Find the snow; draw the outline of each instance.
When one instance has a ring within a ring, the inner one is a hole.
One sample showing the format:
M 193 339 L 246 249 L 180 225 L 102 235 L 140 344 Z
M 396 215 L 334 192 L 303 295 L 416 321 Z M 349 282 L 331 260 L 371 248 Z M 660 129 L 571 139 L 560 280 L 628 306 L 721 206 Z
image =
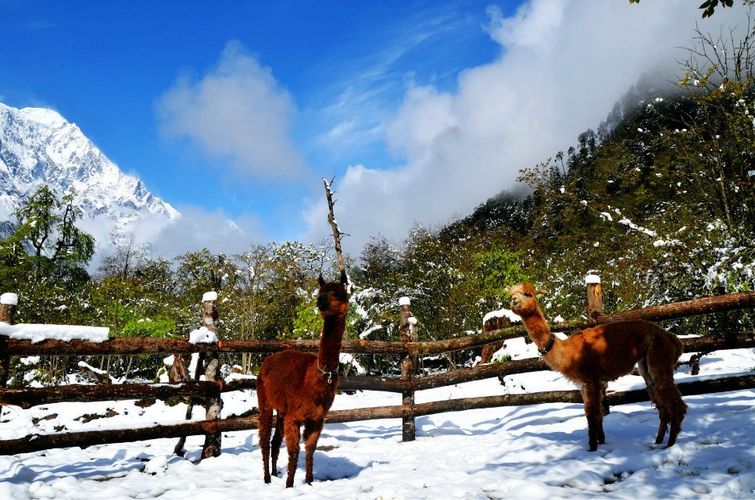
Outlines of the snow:
M 585 283 L 586 285 L 593 284 L 600 284 L 601 282 L 600 278 L 598 275 L 590 273 L 585 276 Z
M 0 304 L 8 305 L 17 306 L 18 302 L 18 295 L 14 293 L 3 293 L 0 297 Z
M 189 342 L 193 344 L 204 343 L 217 343 L 218 339 L 216 333 L 204 327 L 191 331 L 189 337 Z
M 521 317 L 509 309 L 503 308 L 502 309 L 489 312 L 484 316 L 482 324 L 484 325 L 488 320 L 495 318 L 499 318 L 503 317 L 508 319 L 512 323 L 521 322 Z
M 99 343 L 109 340 L 109 328 L 105 327 L 79 326 L 47 324 L 22 324 L 10 325 L 6 323 L 0 323 L 0 335 L 5 335 L 18 340 L 29 340 L 33 343 L 37 343 L 45 340 L 56 340 L 68 342 L 72 340 L 80 340 Z
M 360 333 L 359 336 L 360 339 L 364 339 L 376 331 L 384 329 L 383 328 L 382 324 L 377 324 L 370 327 L 366 330 L 365 331 Z
M 202 302 L 215 301 L 217 301 L 218 296 L 217 292 L 213 291 L 209 291 L 211 292 L 206 292 L 204 293 L 202 298 Z
M 628 227 L 634 230 L 645 234 L 652 237 L 656 237 L 657 233 L 656 232 L 638 225 L 634 223 L 628 218 L 625 217 L 617 222 Z
M 304 452 L 300 453 L 294 488 L 284 489 L 287 455 L 284 447 L 278 464 L 281 475 L 265 486 L 256 430 L 224 433 L 222 456 L 199 461 L 203 436 L 188 437 L 186 458 L 173 455 L 174 439 L 53 450 L 0 457 L 0 498 L 24 500 L 41 498 L 74 500 L 158 498 L 165 499 L 344 499 L 633 498 L 753 498 L 755 494 L 755 432 L 755 389 L 685 397 L 689 410 L 676 446 L 668 449 L 652 444 L 659 419 L 650 402 L 614 406 L 604 422 L 607 443 L 594 452 L 587 452 L 587 431 L 582 405 L 562 403 L 471 410 L 421 417 L 416 420 L 417 440 L 401 443 L 401 419 L 388 419 L 325 425 L 315 456 L 313 485 L 304 484 Z M 62 425 L 68 432 L 183 422 L 185 405 L 169 407 L 160 402 L 144 409 L 124 401 L 96 403 L 58 403 L 26 409 L 3 407 L 0 439 L 11 439 L 34 433 L 50 433 Z M 536 372 L 505 377 L 503 386 L 496 378 L 418 392 L 416 402 L 530 391 L 573 389 L 572 385 L 555 372 Z M 715 352 L 701 359 L 701 377 L 752 372 L 755 362 L 753 348 Z M 351 395 L 337 394 L 333 409 L 341 409 L 400 404 L 401 394 L 361 391 Z M 257 405 L 253 390 L 223 393 L 225 415 L 241 413 Z M 640 376 L 625 376 L 608 386 L 611 391 L 643 387 Z M 508 339 L 516 356 L 534 347 L 520 339 Z M 82 422 L 82 414 L 104 414 L 109 408 L 115 416 Z M 694 379 L 681 368 L 676 375 L 677 381 Z M 204 412 L 196 409 L 193 419 L 201 419 Z
M 68 122 L 57 112 L 51 109 L 27 107 L 19 110 L 19 111 L 28 118 L 47 127 L 60 127 L 66 125 Z

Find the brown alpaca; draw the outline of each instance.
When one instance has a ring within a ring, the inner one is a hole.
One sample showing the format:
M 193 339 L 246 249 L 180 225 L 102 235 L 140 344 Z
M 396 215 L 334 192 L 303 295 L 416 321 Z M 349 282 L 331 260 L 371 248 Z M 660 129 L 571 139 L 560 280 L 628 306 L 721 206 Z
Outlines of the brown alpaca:
M 672 334 L 650 322 L 642 320 L 621 321 L 603 324 L 577 332 L 564 341 L 556 337 L 551 332 L 536 298 L 538 292 L 530 283 L 522 283 L 509 288 L 512 310 L 522 318 L 529 336 L 537 346 L 545 362 L 554 370 L 560 372 L 569 379 L 580 384 L 588 424 L 589 446 L 590 451 L 596 451 L 598 443 L 603 444 L 605 440 L 602 423 L 603 417 L 603 393 L 606 383 L 630 372 L 636 362 L 646 383 L 648 393 L 658 409 L 660 421 L 656 444 L 662 443 L 669 423 L 670 431 L 667 447 L 675 443 L 687 408 L 673 380 L 675 363 L 683 351 L 681 342 Z
M 325 283 L 321 276 L 317 305 L 324 320 L 324 324 L 317 355 L 293 350 L 282 351 L 266 358 L 261 367 L 257 380 L 257 391 L 259 410 L 259 440 L 263 455 L 264 483 L 271 483 L 270 453 L 272 445 L 272 474 L 277 476 L 277 461 L 284 434 L 288 453 L 288 470 L 286 487 L 292 487 L 298 459 L 300 443 L 300 428 L 303 424 L 306 459 L 306 484 L 313 482 L 313 455 L 323 427 L 324 420 L 333 402 L 338 384 L 339 357 L 348 309 L 347 276 L 342 270 L 340 282 Z M 271 444 L 273 409 L 277 413 L 275 431 Z

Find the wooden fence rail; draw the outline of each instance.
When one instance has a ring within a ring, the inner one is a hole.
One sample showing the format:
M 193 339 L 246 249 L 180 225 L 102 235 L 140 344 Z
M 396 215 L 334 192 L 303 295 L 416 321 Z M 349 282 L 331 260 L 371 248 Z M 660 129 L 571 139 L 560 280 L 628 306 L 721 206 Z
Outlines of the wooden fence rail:
M 59 387 L 19 388 L 0 389 L 0 405 L 14 405 L 23 408 L 67 401 L 87 402 L 154 398 L 164 400 L 179 397 L 199 400 L 216 397 L 221 393 L 245 389 L 256 389 L 255 379 L 242 379 L 223 383 L 195 381 L 171 384 L 68 385 Z M 414 377 L 408 379 L 371 376 L 342 377 L 338 388 L 343 391 L 368 390 L 402 393 L 408 391 L 418 391 L 495 377 L 545 370 L 550 369 L 539 357 L 482 365 L 433 375 Z M 743 334 L 737 337 L 734 343 L 722 339 L 705 337 L 682 339 L 686 352 L 708 352 L 721 349 L 755 347 L 755 337 Z
M 28 340 L 10 339 L 7 348 L 8 355 L 17 356 L 44 355 L 73 355 L 77 356 L 106 355 L 163 354 L 219 351 L 228 353 L 257 352 L 263 353 L 291 349 L 314 352 L 318 349 L 318 340 L 221 340 L 216 344 L 193 344 L 183 339 L 115 338 L 99 343 L 78 340 L 66 341 L 49 340 L 33 343 Z M 476 335 L 442 341 L 415 342 L 344 340 L 342 347 L 343 352 L 366 354 L 422 355 L 430 355 L 459 350 L 475 348 L 496 341 L 525 336 L 527 331 L 520 325 Z M 747 308 L 755 308 L 755 292 L 742 292 L 733 294 L 701 298 L 692 300 L 622 312 L 600 317 L 599 322 L 629 319 L 642 319 L 658 321 Z M 592 326 L 594 322 L 586 320 L 565 322 L 553 326 L 553 330 L 567 332 Z
M 402 418 L 404 440 L 414 439 L 414 417 L 448 411 L 549 402 L 582 402 L 579 391 L 565 391 L 470 398 L 415 404 L 413 392 L 487 378 L 549 369 L 540 358 L 497 363 L 426 376 L 414 376 L 416 357 L 478 347 L 491 342 L 526 335 L 522 325 L 463 338 L 433 342 L 418 342 L 406 334 L 403 342 L 344 341 L 342 351 L 366 354 L 390 354 L 402 356 L 402 377 L 341 377 L 340 390 L 375 390 L 403 393 L 403 405 L 335 411 L 328 415 L 328 422 L 342 422 L 380 418 Z M 77 340 L 66 342 L 51 340 L 36 343 L 14 339 L 0 345 L 0 365 L 7 367 L 8 356 L 39 355 L 90 355 L 179 354 L 198 352 L 208 355 L 219 352 L 273 352 L 290 348 L 308 351 L 317 350 L 317 342 L 304 340 L 272 341 L 221 341 L 211 344 L 196 344 L 180 339 L 111 339 L 100 343 Z M 0 405 L 15 405 L 26 408 L 36 405 L 67 401 L 100 401 L 155 398 L 160 399 L 180 398 L 205 405 L 212 401 L 218 402 L 221 392 L 255 388 L 255 380 L 249 379 L 230 382 L 186 382 L 179 384 L 132 384 L 97 386 L 74 385 L 52 388 L 18 389 L 0 389 Z M 199 434 L 216 437 L 219 449 L 221 432 L 256 429 L 256 417 L 218 418 L 172 425 L 160 425 L 145 429 L 125 429 L 28 436 L 17 439 L 0 441 L 0 454 L 11 454 L 55 448 L 122 442 Z M 590 320 L 561 323 L 554 330 L 569 331 L 608 321 L 639 318 L 657 321 L 708 313 L 755 307 L 755 292 L 744 292 L 652 307 L 605 316 L 600 315 L 603 306 L 593 304 Z M 755 375 L 726 379 L 690 382 L 679 385 L 683 395 L 755 387 Z M 727 340 L 712 337 L 683 339 L 686 352 L 710 352 L 717 349 L 755 346 L 755 340 L 751 334 Z M 609 394 L 609 404 L 648 400 L 646 392 L 642 390 Z M 411 313 L 406 305 L 401 317 L 410 318 Z

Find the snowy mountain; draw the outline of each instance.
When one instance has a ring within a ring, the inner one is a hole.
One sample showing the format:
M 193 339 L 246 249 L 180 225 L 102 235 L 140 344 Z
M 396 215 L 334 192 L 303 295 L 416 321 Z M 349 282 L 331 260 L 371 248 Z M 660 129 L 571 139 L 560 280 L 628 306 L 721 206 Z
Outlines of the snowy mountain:
M 74 123 L 69 122 L 54 110 L 40 108 L 13 108 L 0 103 L 0 232 L 7 232 L 15 221 L 12 214 L 24 201 L 40 187 L 46 184 L 60 196 L 75 191 L 75 202 L 82 210 L 86 218 L 80 226 L 94 235 L 100 248 L 128 241 L 135 223 L 148 218 L 155 225 L 165 225 L 179 217 L 179 212 L 166 202 L 151 194 L 142 181 L 136 177 L 125 174 L 96 147 Z

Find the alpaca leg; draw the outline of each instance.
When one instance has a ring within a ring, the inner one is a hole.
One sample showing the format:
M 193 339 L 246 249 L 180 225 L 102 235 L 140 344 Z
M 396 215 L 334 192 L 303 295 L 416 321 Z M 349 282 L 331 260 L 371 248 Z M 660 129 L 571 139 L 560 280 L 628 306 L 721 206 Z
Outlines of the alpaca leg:
M 610 413 L 610 408 L 606 394 L 607 388 L 607 381 L 601 381 L 601 404 L 602 414 L 604 417 Z
M 588 423 L 588 429 L 589 451 L 596 451 L 598 443 L 604 443 L 605 439 L 602 427 L 601 388 L 600 381 L 583 385 L 581 389 L 583 400 L 584 408 Z
M 651 346 L 646 357 L 647 361 L 647 369 L 651 378 L 655 383 L 654 392 L 659 413 L 660 423 L 656 440 L 656 444 L 662 443 L 669 424 L 671 425 L 668 446 L 672 446 L 676 441 L 677 436 L 681 429 L 681 423 L 686 412 L 686 405 L 683 401 L 673 379 L 673 372 L 678 353 L 675 347 L 659 343 Z
M 262 452 L 263 460 L 264 482 L 267 483 L 271 483 L 270 470 L 270 438 L 273 414 L 272 409 L 264 406 L 260 406 L 259 425 L 259 442 Z
M 670 424 L 670 429 L 667 447 L 673 446 L 681 429 L 681 423 L 686 413 L 687 407 L 683 401 L 680 393 L 677 387 L 673 383 L 663 390 L 662 397 L 664 398 L 667 420 Z
M 285 416 L 278 411 L 276 418 L 275 432 L 274 432 L 271 444 L 271 455 L 272 459 L 271 470 L 271 474 L 277 477 L 278 473 L 277 464 L 281 445 L 284 435 L 284 429 L 283 424 Z
M 305 422 L 305 429 L 304 433 L 305 445 L 306 467 L 306 476 L 305 480 L 307 484 L 311 484 L 313 480 L 313 457 L 324 423 L 323 419 L 318 421 L 311 421 Z
M 607 401 L 606 394 L 607 386 L 607 382 L 601 381 L 600 385 L 599 396 L 600 418 L 598 425 L 597 438 L 598 444 L 605 444 L 605 436 L 603 428 L 603 418 L 610 413 L 610 408 Z
M 648 366 L 647 358 L 644 357 L 639 360 L 638 365 L 638 370 L 640 374 L 643 378 L 645 382 L 647 391 L 652 402 L 657 405 L 656 392 L 656 385 L 653 379 L 650 374 Z
M 288 454 L 288 470 L 286 482 L 286 487 L 292 487 L 294 482 L 294 478 L 297 466 L 300 446 L 300 428 L 299 423 L 292 420 L 287 417 L 284 421 L 284 433 L 286 437 L 286 443 Z
M 640 359 L 638 363 L 638 371 L 645 381 L 646 389 L 651 400 L 657 407 L 659 414 L 659 426 L 655 442 L 655 444 L 660 444 L 663 440 L 667 430 L 669 421 L 668 415 L 664 404 L 658 397 L 658 389 L 655 381 L 650 371 L 648 364 L 648 356 L 647 356 Z
M 665 409 L 658 407 L 659 413 L 659 426 L 655 442 L 656 445 L 662 443 L 668 428 L 669 419 L 667 415 Z

